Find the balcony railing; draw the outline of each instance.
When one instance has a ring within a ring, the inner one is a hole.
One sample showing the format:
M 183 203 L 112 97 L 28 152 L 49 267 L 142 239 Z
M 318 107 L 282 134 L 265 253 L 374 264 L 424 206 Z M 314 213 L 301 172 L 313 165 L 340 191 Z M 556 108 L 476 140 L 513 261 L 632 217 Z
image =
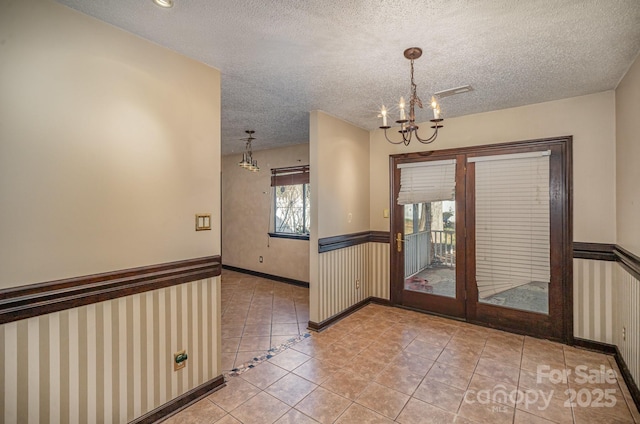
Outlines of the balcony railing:
M 405 278 L 416 274 L 427 268 L 438 266 L 454 267 L 455 263 L 455 231 L 451 230 L 432 230 L 406 235 L 404 244 L 405 250 Z

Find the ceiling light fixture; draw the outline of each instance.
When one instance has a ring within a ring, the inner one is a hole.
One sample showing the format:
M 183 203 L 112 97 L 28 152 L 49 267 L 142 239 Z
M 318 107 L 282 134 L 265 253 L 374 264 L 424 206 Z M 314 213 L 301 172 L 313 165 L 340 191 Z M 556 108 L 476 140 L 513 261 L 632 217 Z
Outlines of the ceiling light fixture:
M 165 8 L 169 8 L 173 7 L 173 0 L 153 0 L 154 3 L 159 6 Z
M 440 107 L 434 95 L 431 98 L 430 106 L 433 111 L 433 117 L 430 121 L 435 124 L 430 127 L 435 130 L 432 135 L 425 139 L 419 137 L 418 132 L 419 127 L 415 122 L 415 106 L 423 108 L 422 100 L 416 95 L 417 87 L 414 81 L 414 60 L 420 58 L 422 54 L 422 49 L 417 47 L 405 49 L 404 54 L 405 58 L 409 59 L 411 64 L 411 92 L 409 100 L 409 115 L 407 120 L 406 104 L 403 96 L 399 102 L 399 119 L 394 122 L 400 125 L 398 132 L 402 135 L 402 139 L 398 141 L 392 141 L 387 134 L 387 130 L 392 127 L 387 125 L 388 112 L 383 104 L 380 114 L 377 116 L 382 117 L 382 125 L 379 129 L 384 129 L 385 137 L 390 144 L 400 144 L 409 145 L 414 135 L 417 140 L 424 144 L 432 143 L 437 137 L 439 128 L 444 126 L 439 124 L 444 120 L 440 116 Z
M 473 89 L 470 85 L 464 85 L 466 86 L 462 86 L 450 89 L 444 90 L 434 93 L 434 96 L 441 99 L 442 98 L 454 95 L 466 93 L 474 90 Z
M 238 163 L 239 166 L 244 168 L 253 172 L 257 172 L 261 169 L 259 168 L 256 160 L 252 158 L 252 141 L 256 139 L 252 135 L 256 132 L 252 130 L 246 130 L 245 132 L 250 135 L 246 138 L 240 140 L 246 141 L 245 150 L 243 154 L 242 161 Z

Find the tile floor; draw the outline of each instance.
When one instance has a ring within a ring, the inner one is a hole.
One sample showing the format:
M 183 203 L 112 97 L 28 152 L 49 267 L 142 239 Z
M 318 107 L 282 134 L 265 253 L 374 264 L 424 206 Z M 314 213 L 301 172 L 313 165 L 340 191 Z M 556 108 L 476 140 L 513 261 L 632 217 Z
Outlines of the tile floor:
M 317 333 L 236 377 L 227 377 L 227 385 L 166 421 L 170 423 L 260 423 L 405 423 L 640 423 L 640 416 L 623 381 L 607 374 L 607 370 L 619 371 L 613 358 L 555 343 L 498 331 L 397 308 L 369 305 L 344 319 L 322 333 Z M 296 315 L 299 332 L 306 304 L 300 298 L 300 315 L 297 308 L 301 290 L 226 272 L 223 276 L 223 302 L 238 300 L 238 304 L 224 305 L 223 330 L 231 323 L 235 327 L 265 324 L 268 309 L 272 317 L 281 317 L 275 305 L 282 292 L 289 301 L 285 314 L 291 321 Z M 266 306 L 267 293 L 273 293 L 271 309 Z M 255 337 L 236 329 L 237 338 Z M 234 361 L 242 358 L 239 339 Z M 273 320 L 270 336 L 277 343 Z M 565 369 L 571 371 L 563 382 L 562 375 Z
M 226 372 L 247 362 L 253 358 L 264 354 L 271 348 L 281 345 L 291 338 L 307 332 L 309 317 L 309 291 L 305 288 L 231 271 L 224 270 L 222 276 L 221 300 L 222 306 L 222 370 Z

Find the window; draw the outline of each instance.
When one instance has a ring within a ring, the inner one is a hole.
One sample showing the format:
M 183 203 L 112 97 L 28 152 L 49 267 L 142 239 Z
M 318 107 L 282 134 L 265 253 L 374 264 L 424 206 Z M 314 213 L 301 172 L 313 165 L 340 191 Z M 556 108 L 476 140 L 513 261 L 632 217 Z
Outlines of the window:
M 272 175 L 271 184 L 273 192 L 273 216 L 271 227 L 273 231 L 268 234 L 273 237 L 309 239 L 310 209 L 309 166 L 300 166 L 298 167 L 272 169 Z
M 551 275 L 550 264 L 550 196 L 549 159 L 551 151 L 534 152 L 474 157 L 468 160 L 475 163 L 475 202 L 476 280 L 480 302 L 499 304 L 513 308 L 548 314 L 549 310 L 548 294 Z

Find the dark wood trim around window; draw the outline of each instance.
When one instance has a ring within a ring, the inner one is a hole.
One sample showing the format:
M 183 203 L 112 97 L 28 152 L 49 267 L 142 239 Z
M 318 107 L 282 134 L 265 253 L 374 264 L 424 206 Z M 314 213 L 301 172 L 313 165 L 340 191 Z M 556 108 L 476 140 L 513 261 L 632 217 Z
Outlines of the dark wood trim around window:
M 282 168 L 277 168 L 271 169 L 271 187 L 291 185 L 309 184 L 309 174 L 310 170 L 309 165 L 300 165 L 302 166 L 297 166 Z
M 279 233 L 269 232 L 268 235 L 272 238 L 294 239 L 295 240 L 307 240 L 307 242 L 310 238 L 311 237 L 307 234 L 297 234 L 283 233 Z
M 341 235 L 323 238 L 318 240 L 318 252 L 322 253 L 370 242 L 385 243 L 390 243 L 390 232 L 380 231 L 366 231 L 362 232 Z
M 221 275 L 221 256 L 212 256 L 116 271 L 10 288 L 0 290 L 0 324 L 15 321 L 113 299 L 217 276 Z

